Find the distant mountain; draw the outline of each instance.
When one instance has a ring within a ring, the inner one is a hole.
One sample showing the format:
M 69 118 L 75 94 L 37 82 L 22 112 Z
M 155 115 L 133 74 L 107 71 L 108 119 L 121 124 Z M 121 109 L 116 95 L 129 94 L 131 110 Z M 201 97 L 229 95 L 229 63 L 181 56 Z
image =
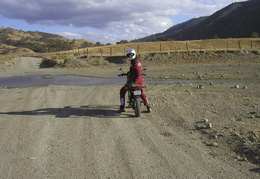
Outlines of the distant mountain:
M 220 38 L 247 38 L 252 36 L 252 34 L 260 34 L 260 0 L 249 0 L 249 1 L 233 3 L 211 15 L 211 16 L 192 19 L 186 22 L 174 26 L 164 32 L 139 39 L 132 41 L 135 42 L 159 41 L 162 40 L 196 40 L 207 39 Z
M 183 23 L 178 24 L 174 26 L 162 33 L 155 34 L 144 38 L 136 39 L 138 40 L 134 40 L 131 42 L 143 42 L 158 41 L 169 40 L 169 37 L 175 35 L 176 35 L 184 30 L 189 28 L 198 24 L 207 18 L 208 17 L 202 17 L 198 18 L 195 18 L 190 20 Z
M 75 49 L 88 47 L 97 45 L 93 43 L 82 39 L 73 40 L 65 38 L 59 35 L 47 33 L 36 31 L 26 31 L 18 30 L 10 28 L 0 28 L 0 53 L 3 54 L 7 54 L 12 50 L 16 48 L 21 48 L 30 50 L 34 52 L 42 53 L 43 52 L 47 52 L 62 51 Z

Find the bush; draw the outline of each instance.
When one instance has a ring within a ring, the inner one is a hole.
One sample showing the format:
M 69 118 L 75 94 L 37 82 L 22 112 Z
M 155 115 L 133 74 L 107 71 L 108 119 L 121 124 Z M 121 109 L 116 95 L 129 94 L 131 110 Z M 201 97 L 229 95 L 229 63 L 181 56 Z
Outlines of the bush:
M 259 38 L 260 36 L 260 34 L 256 32 L 254 32 L 251 34 L 251 38 Z
M 57 61 L 46 58 L 45 57 L 42 61 L 41 65 L 40 63 L 40 68 L 48 68 L 55 67 L 57 65 Z

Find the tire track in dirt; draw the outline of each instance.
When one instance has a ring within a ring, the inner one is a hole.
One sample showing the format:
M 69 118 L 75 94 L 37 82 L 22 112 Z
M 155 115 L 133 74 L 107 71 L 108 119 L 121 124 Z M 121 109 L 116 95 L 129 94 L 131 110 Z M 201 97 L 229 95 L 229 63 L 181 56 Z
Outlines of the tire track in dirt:
M 9 109 L 11 116 L 7 116 L 8 121 L 9 125 L 13 128 L 15 128 L 11 134 L 12 136 L 13 134 L 12 142 L 13 146 L 7 147 L 6 146 L 5 150 L 12 150 L 14 154 L 14 156 L 8 156 L 13 159 L 16 160 L 16 168 L 14 164 L 15 163 L 10 163 L 11 167 L 10 168 L 9 174 L 14 173 L 18 170 L 27 170 L 25 166 L 30 164 L 30 156 L 23 155 L 26 150 L 28 153 L 32 153 L 33 151 L 31 150 L 37 140 L 35 135 L 29 135 L 32 134 L 37 133 L 37 131 L 39 123 L 38 124 L 33 122 L 34 121 L 31 117 L 30 115 L 28 117 L 24 117 L 25 114 L 29 114 L 27 110 L 31 108 L 35 100 L 33 98 L 33 91 L 30 87 L 29 90 L 21 93 L 21 97 L 17 100 L 12 105 L 8 105 Z M 7 105 L 8 101 L 4 101 L 6 102 Z M 30 140 L 27 139 L 30 138 Z M 13 116 L 11 115 L 14 114 Z M 36 124 L 38 125 L 33 125 Z M 18 174 L 17 177 L 19 176 Z
M 1 119 L 6 118 L 13 124 L 17 125 L 11 141 L 5 141 L 2 152 L 7 152 L 9 146 L 14 143 L 16 146 L 13 151 L 15 155 L 8 155 L 0 162 L 8 162 L 15 159 L 15 163 L 11 163 L 4 173 L 2 166 L 0 170 L 3 177 L 19 177 L 23 178 L 34 177 L 43 177 L 96 178 L 158 178 L 178 177 L 189 178 L 194 175 L 199 178 L 221 178 L 229 174 L 237 178 L 242 178 L 246 177 L 242 173 L 223 163 L 219 160 L 210 157 L 209 152 L 201 142 L 191 140 L 192 135 L 187 135 L 187 131 L 180 130 L 177 126 L 167 126 L 163 125 L 163 121 L 168 121 L 163 114 L 155 108 L 152 114 L 142 113 L 140 118 L 130 117 L 133 113 L 132 109 L 127 109 L 127 113 L 119 115 L 116 113 L 118 100 L 118 92 L 119 86 L 109 85 L 105 87 L 75 87 L 55 86 L 31 88 L 17 89 L 24 98 L 13 108 L 11 108 L 10 102 L 6 101 L 8 107 L 5 114 L 0 113 Z M 11 101 L 16 100 L 21 97 L 15 95 Z M 163 132 L 170 132 L 170 136 L 163 135 Z M 174 118 L 181 118 L 177 114 Z M 218 173 L 223 170 L 222 174 Z

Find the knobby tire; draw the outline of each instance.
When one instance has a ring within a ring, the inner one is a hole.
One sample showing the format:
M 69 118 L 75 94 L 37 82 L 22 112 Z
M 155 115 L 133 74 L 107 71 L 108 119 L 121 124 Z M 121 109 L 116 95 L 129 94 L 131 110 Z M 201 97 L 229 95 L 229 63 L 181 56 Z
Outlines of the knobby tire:
M 140 106 L 141 101 L 140 103 L 140 98 L 136 98 L 135 101 L 135 115 L 136 117 L 140 117 L 141 113 Z

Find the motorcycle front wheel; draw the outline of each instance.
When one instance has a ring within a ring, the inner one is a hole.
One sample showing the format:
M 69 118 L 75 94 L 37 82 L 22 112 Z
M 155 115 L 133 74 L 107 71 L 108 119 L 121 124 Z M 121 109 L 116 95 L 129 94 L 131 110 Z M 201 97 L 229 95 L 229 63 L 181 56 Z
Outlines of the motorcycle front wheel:
M 140 117 L 141 113 L 140 106 L 141 101 L 140 103 L 140 98 L 136 98 L 135 101 L 135 115 L 136 117 Z

